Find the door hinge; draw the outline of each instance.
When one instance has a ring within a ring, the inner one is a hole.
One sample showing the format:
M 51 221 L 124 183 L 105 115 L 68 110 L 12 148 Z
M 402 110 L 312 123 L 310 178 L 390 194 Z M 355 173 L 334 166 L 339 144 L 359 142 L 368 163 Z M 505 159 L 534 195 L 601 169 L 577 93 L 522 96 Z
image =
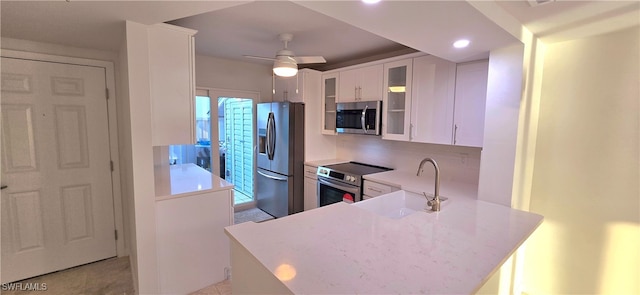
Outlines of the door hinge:
M 118 231 L 116 230 L 114 230 L 115 236 L 115 240 L 118 240 Z
M 109 89 L 107 88 L 105 88 L 106 96 L 107 101 L 110 97 L 109 93 Z
M 110 161 L 110 169 L 113 173 L 114 169 L 114 162 L 112 161 Z

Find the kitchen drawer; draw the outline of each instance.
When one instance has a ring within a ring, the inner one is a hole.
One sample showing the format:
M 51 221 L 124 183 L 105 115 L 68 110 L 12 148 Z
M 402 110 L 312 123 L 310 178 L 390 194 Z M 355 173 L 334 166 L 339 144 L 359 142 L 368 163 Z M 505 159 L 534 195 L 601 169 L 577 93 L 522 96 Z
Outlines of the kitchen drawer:
M 304 176 L 310 178 L 318 180 L 317 179 L 317 167 L 312 166 L 308 165 L 305 165 L 304 168 Z
M 399 190 L 399 188 L 367 180 L 364 181 L 363 194 L 364 194 L 368 196 L 374 197 L 393 192 Z

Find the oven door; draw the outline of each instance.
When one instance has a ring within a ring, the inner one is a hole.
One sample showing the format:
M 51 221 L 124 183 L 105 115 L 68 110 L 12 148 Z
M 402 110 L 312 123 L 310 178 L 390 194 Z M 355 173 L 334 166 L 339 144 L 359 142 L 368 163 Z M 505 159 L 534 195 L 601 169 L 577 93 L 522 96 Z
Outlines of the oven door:
M 318 176 L 318 183 L 317 188 L 318 194 L 318 202 L 319 206 L 323 206 L 335 203 L 342 201 L 350 202 L 361 201 L 361 191 L 359 186 L 354 186 L 341 183 L 337 181 L 320 176 Z

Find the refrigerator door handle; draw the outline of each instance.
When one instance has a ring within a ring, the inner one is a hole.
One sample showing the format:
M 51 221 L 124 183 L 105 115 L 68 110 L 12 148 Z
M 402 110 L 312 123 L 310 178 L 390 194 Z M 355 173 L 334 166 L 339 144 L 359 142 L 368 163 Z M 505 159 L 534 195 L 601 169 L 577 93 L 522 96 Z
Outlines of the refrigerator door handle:
M 274 113 L 270 113 L 269 116 L 269 129 L 268 127 L 269 135 L 269 141 L 268 141 L 270 146 L 269 149 L 269 159 L 272 160 L 274 159 L 276 146 L 276 131 L 275 118 Z
M 273 113 L 269 113 L 267 121 L 266 145 L 267 158 L 270 160 L 273 160 L 273 150 L 272 146 L 273 140 L 273 123 L 272 125 L 273 119 Z
M 281 178 L 272 176 L 264 173 L 260 171 L 257 171 L 258 173 L 259 174 L 270 179 L 281 181 L 287 181 L 287 178 Z

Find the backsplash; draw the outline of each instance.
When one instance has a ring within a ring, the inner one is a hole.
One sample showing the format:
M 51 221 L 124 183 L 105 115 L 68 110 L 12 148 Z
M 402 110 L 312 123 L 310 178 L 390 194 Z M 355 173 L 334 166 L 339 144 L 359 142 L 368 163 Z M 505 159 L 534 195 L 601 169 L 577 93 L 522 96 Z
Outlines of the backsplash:
M 337 158 L 350 160 L 392 168 L 396 170 L 416 173 L 421 160 L 426 157 L 430 157 L 436 160 L 440 169 L 442 179 L 474 184 L 478 184 L 480 162 L 481 148 L 454 146 L 385 140 L 375 136 L 342 134 L 337 136 Z M 433 168 L 424 168 L 424 174 L 433 177 Z

